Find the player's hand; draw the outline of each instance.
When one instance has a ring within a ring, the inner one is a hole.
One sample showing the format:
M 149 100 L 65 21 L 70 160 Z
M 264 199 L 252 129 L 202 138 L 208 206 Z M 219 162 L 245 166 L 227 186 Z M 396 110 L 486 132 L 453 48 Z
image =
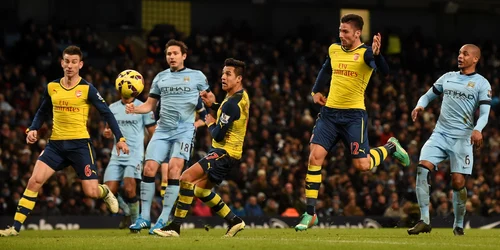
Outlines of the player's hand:
M 26 142 L 29 144 L 34 144 L 38 139 L 37 130 L 31 130 L 33 131 L 29 131 L 26 138 Z
M 108 127 L 107 126 L 104 130 L 103 135 L 104 137 L 109 139 L 112 138 L 113 135 L 111 129 Z
M 205 122 L 201 119 L 199 119 L 195 121 L 194 125 L 196 129 L 200 127 L 205 126 Z
M 376 33 L 378 34 L 374 35 L 372 43 L 372 47 L 373 55 L 379 55 L 380 53 L 381 41 L 381 37 L 380 33 Z
M 207 107 L 211 107 L 214 102 L 215 104 L 215 97 L 213 93 L 212 92 L 202 91 L 200 93 L 200 98 L 201 96 L 202 100 Z
M 132 103 L 128 103 L 130 104 L 126 104 L 125 112 L 128 114 L 132 114 L 135 113 L 135 105 Z
M 211 124 L 216 122 L 215 118 L 210 114 L 207 114 L 205 118 L 205 123 L 208 127 Z
M 125 154 L 129 154 L 129 149 L 127 144 L 125 143 L 127 142 L 119 141 L 116 145 L 117 153 L 118 157 L 120 155 L 120 151 L 121 151 Z
M 326 105 L 327 98 L 321 93 L 319 91 L 318 93 L 314 94 L 313 99 L 314 103 L 318 104 L 322 106 Z
M 474 145 L 478 147 L 481 147 L 483 142 L 483 137 L 481 132 L 477 130 L 473 130 L 471 137 L 471 141 L 472 145 Z
M 424 109 L 422 106 L 418 106 L 412 111 L 411 115 L 413 123 L 414 122 L 415 122 L 417 117 L 418 117 L 419 112 L 423 111 Z

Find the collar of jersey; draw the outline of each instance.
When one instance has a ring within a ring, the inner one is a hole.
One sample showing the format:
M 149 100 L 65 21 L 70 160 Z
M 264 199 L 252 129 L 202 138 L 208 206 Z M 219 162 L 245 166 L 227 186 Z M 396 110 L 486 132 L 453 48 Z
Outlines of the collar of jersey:
M 477 72 L 475 71 L 474 72 L 467 74 L 463 74 L 461 71 L 460 74 L 461 75 L 471 76 L 477 74 Z
M 364 45 L 364 43 L 361 43 L 361 44 L 353 49 L 349 50 L 346 50 L 342 45 L 340 46 L 343 51 L 346 52 L 350 52 L 354 51 L 358 49 Z
M 82 80 L 81 76 L 77 84 L 71 88 L 67 88 L 62 85 L 62 80 L 65 78 L 61 78 L 59 81 L 59 85 L 60 83 L 61 88 L 63 88 L 63 89 L 68 91 L 74 89 L 75 87 L 79 85 Z
M 181 69 L 176 71 L 172 71 L 172 69 L 170 69 L 170 72 L 174 73 L 183 71 L 187 68 L 185 67 L 184 67 Z

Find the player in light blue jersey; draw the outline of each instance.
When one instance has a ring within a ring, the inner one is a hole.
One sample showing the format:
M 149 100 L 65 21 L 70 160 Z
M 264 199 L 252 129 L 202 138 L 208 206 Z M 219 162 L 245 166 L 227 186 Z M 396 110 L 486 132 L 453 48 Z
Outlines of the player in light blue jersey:
M 412 113 L 412 118 L 414 122 L 419 114 L 431 101 L 443 93 L 443 98 L 440 115 L 435 128 L 431 136 L 422 148 L 420 159 L 417 169 L 416 186 L 416 192 L 421 214 L 421 220 L 412 228 L 408 229 L 408 234 L 430 233 L 431 227 L 429 213 L 429 194 L 428 173 L 444 160 L 450 159 L 453 194 L 453 207 L 455 218 L 453 228 L 454 235 L 464 235 L 463 227 L 465 212 L 465 205 L 467 198 L 467 191 L 465 187 L 465 176 L 472 174 L 473 160 L 473 145 L 480 147 L 482 143 L 482 129 L 487 125 L 492 94 L 489 81 L 476 72 L 476 65 L 482 55 L 477 45 L 467 44 L 460 48 L 458 59 L 458 67 L 460 71 L 446 73 L 437 80 L 431 89 L 421 97 Z M 479 106 L 480 113 L 476 125 L 474 125 L 474 114 Z
M 171 40 L 166 43 L 166 59 L 170 68 L 157 74 L 153 81 L 148 99 L 144 104 L 137 106 L 133 104 L 127 104 L 126 109 L 127 113 L 136 113 L 140 114 L 147 113 L 155 109 L 159 100 L 161 101 L 158 125 L 146 151 L 145 163 L 141 188 L 141 202 L 142 208 L 140 216 L 129 228 L 133 232 L 137 232 L 144 228 L 150 228 L 150 235 L 155 228 L 164 227 L 180 190 L 179 179 L 185 161 L 189 159 L 192 140 L 195 128 L 195 114 L 199 96 L 201 96 L 205 104 L 210 107 L 215 100 L 215 96 L 210 91 L 207 80 L 202 72 L 184 67 L 184 61 L 187 55 L 187 47 L 182 41 Z M 150 210 L 155 188 L 155 175 L 163 160 L 169 157 L 168 185 L 165 192 L 162 213 L 155 225 L 151 227 L 150 216 Z
M 119 155 L 115 152 L 115 148 L 113 148 L 110 161 L 105 171 L 104 178 L 105 183 L 116 196 L 122 180 L 124 192 L 123 201 L 120 206 L 125 212 L 124 220 L 120 225 L 130 223 L 125 221 L 134 221 L 138 218 L 139 210 L 139 204 L 136 192 L 136 179 L 141 180 L 142 167 L 144 156 L 144 151 L 145 129 L 146 128 L 149 136 L 153 135 L 156 123 L 153 112 L 139 115 L 135 114 L 127 114 L 125 111 L 126 104 L 131 103 L 135 105 L 140 105 L 143 103 L 139 100 L 134 98 L 127 98 L 121 97 L 120 100 L 111 104 L 110 108 L 122 132 L 127 139 L 127 145 L 133 150 L 127 155 L 123 154 Z M 105 128 L 103 135 L 107 138 L 112 138 L 112 134 L 110 128 Z

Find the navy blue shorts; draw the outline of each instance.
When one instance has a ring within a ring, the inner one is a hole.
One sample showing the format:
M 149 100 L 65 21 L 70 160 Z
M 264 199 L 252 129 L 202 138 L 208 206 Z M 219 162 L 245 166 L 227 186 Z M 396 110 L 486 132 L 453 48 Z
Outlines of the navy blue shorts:
M 98 178 L 97 169 L 95 163 L 96 155 L 90 139 L 76 139 L 74 140 L 49 140 L 49 141 L 45 149 L 41 154 L 38 159 L 43 162 L 56 171 L 62 170 L 70 165 L 74 168 L 79 177 L 83 180 L 96 179 Z
M 341 109 L 334 109 L 326 107 L 322 107 L 311 137 L 311 143 L 318 144 L 324 147 L 328 151 L 332 150 L 339 140 L 343 141 L 346 147 L 350 149 L 351 155 L 354 158 L 366 158 L 369 153 L 369 148 L 367 124 L 368 118 L 366 110 L 350 109 L 343 110 Z
M 229 156 L 225 150 L 217 148 L 212 148 L 209 152 L 207 156 L 198 161 L 198 162 L 208 176 L 209 180 L 213 183 L 218 185 L 224 180 L 230 171 L 233 166 L 239 162 L 235 159 Z

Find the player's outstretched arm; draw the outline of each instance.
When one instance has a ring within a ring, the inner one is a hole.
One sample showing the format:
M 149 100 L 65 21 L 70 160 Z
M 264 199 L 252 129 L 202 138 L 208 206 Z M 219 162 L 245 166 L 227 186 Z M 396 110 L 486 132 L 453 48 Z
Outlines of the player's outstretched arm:
M 364 55 L 364 59 L 366 64 L 367 64 L 378 72 L 385 76 L 389 74 L 389 67 L 385 59 L 381 54 L 381 43 L 382 39 L 380 33 L 376 33 L 378 34 L 374 35 L 372 43 L 372 47 L 367 50 Z
M 434 86 L 428 90 L 425 94 L 420 97 L 415 108 L 411 113 L 412 119 L 415 123 L 417 117 L 420 112 L 424 110 L 427 105 L 433 100 L 441 94 L 438 89 Z
M 148 113 L 152 111 L 156 108 L 158 102 L 158 98 L 154 97 L 153 97 L 150 95 L 145 103 L 142 104 L 138 106 L 136 106 L 132 103 L 126 104 L 126 113 L 128 114 L 132 113 L 133 114 L 144 114 Z
M 117 122 L 113 114 L 109 108 L 105 101 L 94 86 L 90 85 L 89 90 L 88 96 L 88 100 L 96 107 L 99 112 L 105 119 L 108 125 L 113 133 L 117 139 L 118 143 L 117 144 L 118 156 L 120 151 L 120 150 L 127 154 L 128 154 L 128 147 L 125 142 L 125 139 L 122 134 L 120 130 Z

